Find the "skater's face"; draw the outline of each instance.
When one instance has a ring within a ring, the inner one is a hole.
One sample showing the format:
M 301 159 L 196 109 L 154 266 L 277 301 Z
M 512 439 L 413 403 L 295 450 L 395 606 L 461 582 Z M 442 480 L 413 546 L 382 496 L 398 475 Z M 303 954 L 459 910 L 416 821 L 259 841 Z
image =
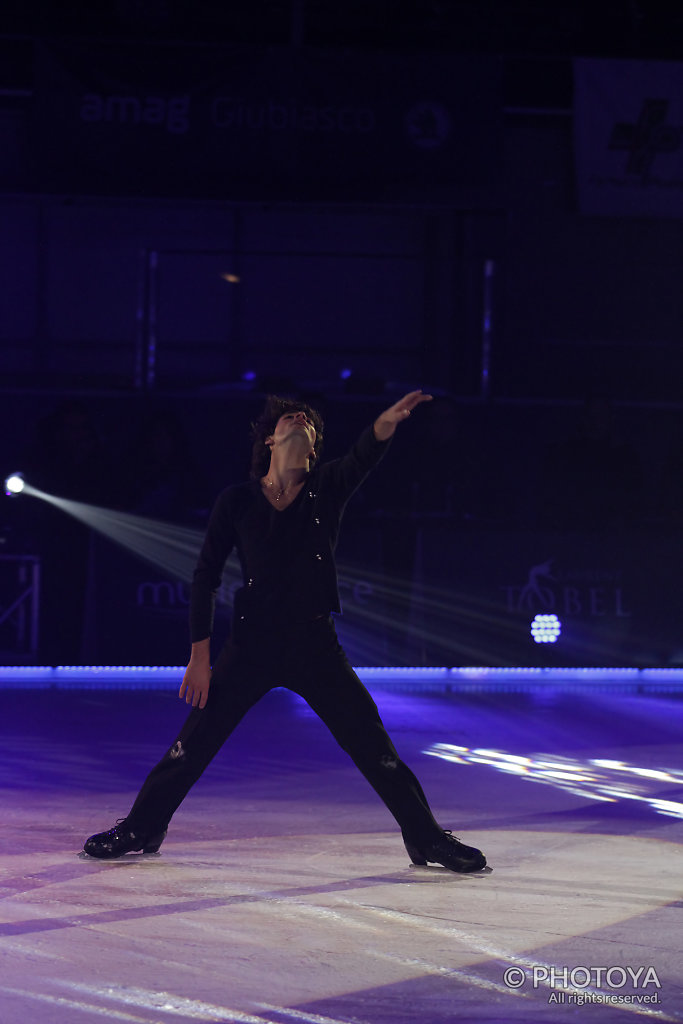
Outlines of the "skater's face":
M 316 441 L 316 430 L 310 417 L 302 410 L 293 410 L 282 415 L 278 420 L 272 435 L 266 441 L 272 451 L 273 447 L 282 443 L 294 441 L 298 438 L 311 450 L 310 454 L 314 457 L 313 449 Z

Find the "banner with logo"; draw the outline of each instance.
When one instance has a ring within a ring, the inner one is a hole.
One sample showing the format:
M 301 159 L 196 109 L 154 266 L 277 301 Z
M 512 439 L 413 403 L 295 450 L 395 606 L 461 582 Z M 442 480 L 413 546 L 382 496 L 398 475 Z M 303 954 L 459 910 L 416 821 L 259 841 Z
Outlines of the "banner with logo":
M 563 534 L 539 531 L 454 533 L 445 528 L 425 530 L 420 544 L 420 573 L 415 585 L 417 607 L 422 610 L 422 621 L 416 623 L 417 632 L 427 638 L 436 664 L 460 665 L 603 666 L 641 667 L 680 664 L 683 650 L 680 640 L 680 568 L 683 551 L 681 532 L 642 530 Z
M 622 216 L 680 217 L 683 213 L 683 63 L 578 59 L 574 63 L 574 132 L 576 172 L 579 207 L 583 214 Z
M 38 47 L 34 132 L 34 184 L 43 191 L 249 199 L 269 198 L 436 199 L 455 195 L 463 186 L 480 188 L 496 180 L 499 170 L 500 65 L 496 59 L 406 56 L 283 49 L 64 42 Z
M 353 665 L 645 667 L 680 665 L 683 655 L 680 628 L 680 566 L 683 560 L 683 538 L 676 532 L 635 531 L 621 535 L 456 530 L 445 521 L 421 528 L 407 520 L 393 524 L 385 520 L 374 525 L 357 523 L 346 530 L 339 566 L 340 593 L 344 614 L 336 620 L 339 634 Z M 189 654 L 189 584 L 173 578 L 98 537 L 95 569 L 97 602 L 90 664 L 183 665 Z M 215 636 L 217 644 L 228 634 L 233 595 L 240 584 L 236 563 L 230 560 L 216 611 Z M 403 551 L 398 542 L 400 532 L 407 538 Z

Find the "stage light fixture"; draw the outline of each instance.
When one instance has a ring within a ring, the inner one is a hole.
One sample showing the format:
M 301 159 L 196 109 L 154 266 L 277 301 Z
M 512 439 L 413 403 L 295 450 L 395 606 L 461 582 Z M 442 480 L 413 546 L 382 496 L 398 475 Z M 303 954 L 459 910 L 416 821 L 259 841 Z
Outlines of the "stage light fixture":
M 20 473 L 13 473 L 5 479 L 5 494 L 9 496 L 16 496 L 24 490 L 25 485 L 24 476 Z
M 561 622 L 555 614 L 537 614 L 534 618 L 531 624 L 531 635 L 536 643 L 555 643 L 561 633 Z

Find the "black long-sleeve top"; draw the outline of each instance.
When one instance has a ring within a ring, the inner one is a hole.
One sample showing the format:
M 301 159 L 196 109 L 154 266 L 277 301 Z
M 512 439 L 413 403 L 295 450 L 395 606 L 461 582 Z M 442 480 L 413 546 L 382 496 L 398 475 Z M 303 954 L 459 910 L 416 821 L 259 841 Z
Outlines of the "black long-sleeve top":
M 334 556 L 343 511 L 348 500 L 383 455 L 389 442 L 379 442 L 369 426 L 345 456 L 313 468 L 293 503 L 281 510 L 274 508 L 263 493 L 260 479 L 227 488 L 219 496 L 213 508 L 193 579 L 190 608 L 190 629 L 192 643 L 210 637 L 213 626 L 216 592 L 220 586 L 225 562 L 233 550 L 238 554 L 243 576 L 243 586 L 235 596 L 233 619 L 235 631 L 242 625 L 257 625 L 261 622 L 274 626 L 310 619 L 341 610 Z

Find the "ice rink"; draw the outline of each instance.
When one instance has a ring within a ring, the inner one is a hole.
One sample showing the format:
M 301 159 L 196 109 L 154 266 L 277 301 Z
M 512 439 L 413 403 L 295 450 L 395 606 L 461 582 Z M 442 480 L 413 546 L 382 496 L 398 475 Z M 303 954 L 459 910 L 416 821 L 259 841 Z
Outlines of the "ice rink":
M 101 863 L 80 853 L 84 838 L 124 817 L 143 778 L 173 739 L 186 713 L 171 687 L 156 689 L 19 689 L 4 681 L 0 755 L 4 800 L 0 855 L 2 902 L 0 1024 L 83 1024 L 100 1021 L 170 1024 L 199 1021 L 250 1024 L 444 1024 L 448 1022 L 683 1021 L 683 696 L 538 686 L 516 692 L 402 692 L 371 688 L 400 755 L 418 775 L 441 824 L 486 853 L 491 868 L 470 876 L 411 865 L 390 814 L 305 704 L 288 691 L 274 690 L 245 720 L 178 811 L 160 853 Z

